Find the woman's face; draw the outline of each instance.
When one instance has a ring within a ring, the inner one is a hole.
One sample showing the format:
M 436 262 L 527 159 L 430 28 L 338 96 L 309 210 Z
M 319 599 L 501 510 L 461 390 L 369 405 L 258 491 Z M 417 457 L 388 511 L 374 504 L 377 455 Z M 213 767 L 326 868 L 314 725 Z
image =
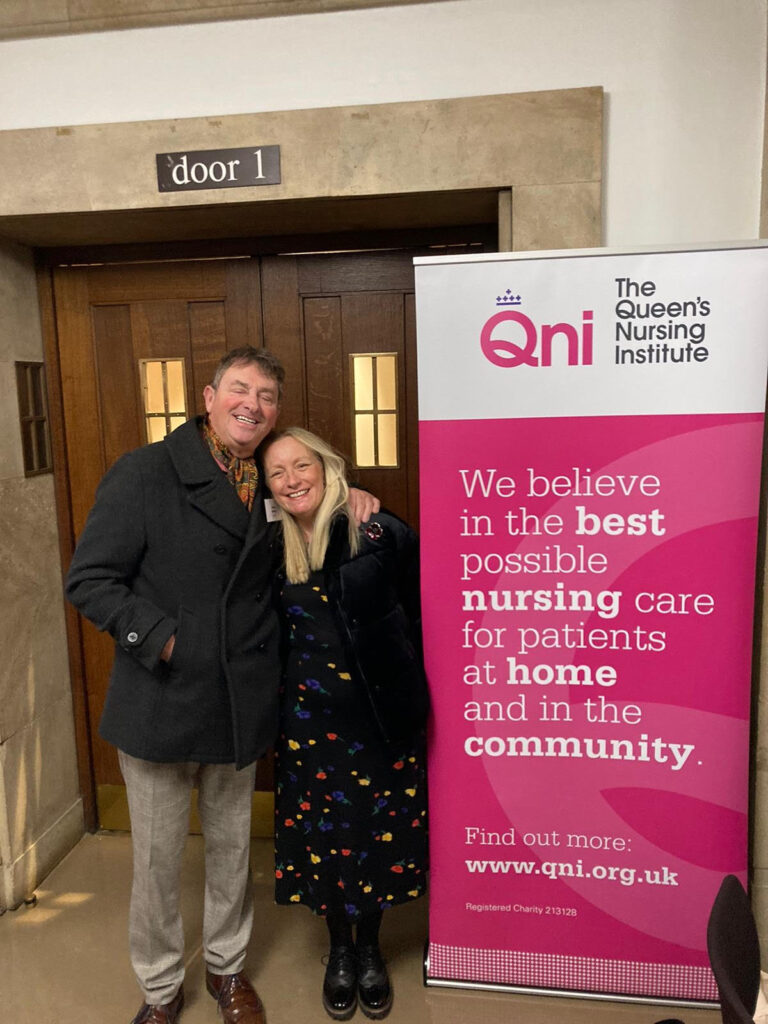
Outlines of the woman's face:
M 292 515 L 304 526 L 311 525 L 324 494 L 324 477 L 322 464 L 318 457 L 294 437 L 284 437 L 270 445 L 263 460 L 267 481 L 275 500 L 281 508 Z

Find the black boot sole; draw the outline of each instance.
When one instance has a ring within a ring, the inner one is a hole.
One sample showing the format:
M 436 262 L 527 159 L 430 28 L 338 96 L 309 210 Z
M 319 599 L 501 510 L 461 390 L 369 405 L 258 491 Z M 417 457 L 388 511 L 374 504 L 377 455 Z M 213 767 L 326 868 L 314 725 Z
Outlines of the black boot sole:
M 328 1015 L 335 1020 L 342 1021 L 350 1020 L 355 1014 L 357 1007 L 357 998 L 354 999 L 350 1007 L 340 1010 L 333 1007 L 326 999 L 325 994 L 323 994 L 323 1007 Z
M 387 1002 L 383 1006 L 377 1007 L 373 1007 L 367 1004 L 361 996 L 359 999 L 359 1005 L 362 1012 L 367 1018 L 374 1020 L 379 1020 L 384 1018 L 390 1013 L 393 1003 L 393 993 L 391 989 Z

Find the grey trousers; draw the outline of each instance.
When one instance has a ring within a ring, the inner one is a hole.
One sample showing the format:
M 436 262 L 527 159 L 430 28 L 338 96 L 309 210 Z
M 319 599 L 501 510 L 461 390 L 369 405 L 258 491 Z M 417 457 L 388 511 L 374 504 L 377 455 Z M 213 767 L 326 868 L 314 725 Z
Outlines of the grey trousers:
M 205 883 L 203 929 L 203 952 L 208 969 L 217 974 L 237 973 L 242 969 L 253 921 L 253 903 L 249 863 L 251 803 L 255 777 L 255 764 L 237 772 L 233 764 L 157 763 L 140 760 L 119 751 L 120 765 L 126 785 L 131 822 L 133 850 L 133 881 L 130 907 L 129 936 L 132 965 L 147 1003 L 162 1004 L 172 1001 L 184 977 L 184 939 L 180 908 L 180 881 L 181 861 L 188 831 L 191 789 L 198 786 L 198 807 L 205 845 Z

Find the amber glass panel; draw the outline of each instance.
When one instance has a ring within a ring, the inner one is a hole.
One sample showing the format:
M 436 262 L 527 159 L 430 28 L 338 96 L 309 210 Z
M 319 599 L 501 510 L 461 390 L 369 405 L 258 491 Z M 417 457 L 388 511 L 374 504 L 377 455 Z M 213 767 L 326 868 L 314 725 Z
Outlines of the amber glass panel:
M 166 401 L 163 380 L 163 361 L 148 361 L 144 361 L 144 401 L 146 413 L 164 413 L 166 409 Z
M 356 460 L 358 466 L 398 467 L 398 458 L 397 419 L 397 353 L 367 353 L 352 355 L 353 404 Z
M 150 443 L 162 440 L 168 433 L 166 420 L 165 417 L 147 417 L 147 428 L 148 442 Z
M 186 389 L 183 359 L 154 359 L 152 360 L 140 360 L 140 368 L 144 403 L 146 436 L 149 443 L 163 439 L 169 432 L 186 420 Z
M 398 463 L 397 440 L 397 414 L 383 413 L 378 416 L 377 422 L 378 442 L 378 465 L 385 467 L 396 467 Z
M 381 355 L 376 358 L 377 398 L 377 405 L 379 410 L 396 410 L 397 406 L 396 379 L 396 358 L 394 354 L 390 356 Z
M 183 362 L 179 360 L 166 362 L 168 406 L 169 410 L 175 413 L 186 413 L 186 399 Z
M 353 356 L 354 376 L 354 410 L 369 410 L 373 408 L 373 358 L 369 356 Z
M 355 415 L 355 430 L 356 464 L 360 466 L 375 466 L 374 415 L 369 413 Z

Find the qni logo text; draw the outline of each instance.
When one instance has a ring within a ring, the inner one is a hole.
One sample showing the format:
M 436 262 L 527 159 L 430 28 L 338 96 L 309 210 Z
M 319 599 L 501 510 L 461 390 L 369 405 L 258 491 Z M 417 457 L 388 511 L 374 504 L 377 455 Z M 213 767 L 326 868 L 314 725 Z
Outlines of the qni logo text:
M 562 364 L 570 366 L 591 365 L 593 358 L 593 310 L 582 310 L 582 319 L 579 325 L 563 321 L 552 324 L 537 325 L 533 319 L 516 307 L 521 305 L 521 297 L 508 289 L 496 298 L 496 306 L 502 308 L 490 317 L 483 326 L 480 335 L 481 351 L 490 362 L 501 368 L 512 368 L 524 365 L 535 367 L 549 367 L 553 365 L 553 357 Z

